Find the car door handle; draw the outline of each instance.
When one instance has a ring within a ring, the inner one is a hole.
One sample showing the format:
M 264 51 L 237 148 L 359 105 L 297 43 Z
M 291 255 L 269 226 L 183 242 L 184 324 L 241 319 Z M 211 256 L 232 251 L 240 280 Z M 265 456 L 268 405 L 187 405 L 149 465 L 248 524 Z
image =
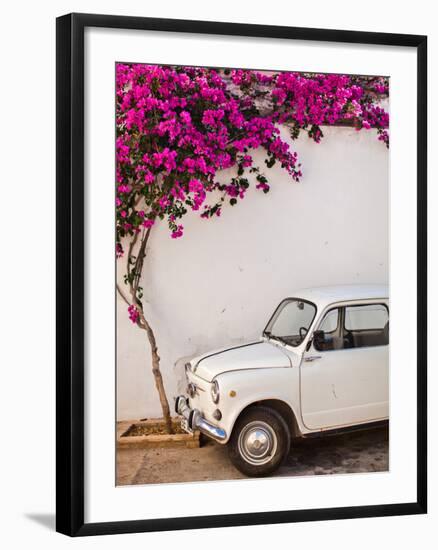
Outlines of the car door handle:
M 321 358 L 321 356 L 307 356 L 309 357 L 305 357 L 304 360 L 306 362 L 312 362 Z

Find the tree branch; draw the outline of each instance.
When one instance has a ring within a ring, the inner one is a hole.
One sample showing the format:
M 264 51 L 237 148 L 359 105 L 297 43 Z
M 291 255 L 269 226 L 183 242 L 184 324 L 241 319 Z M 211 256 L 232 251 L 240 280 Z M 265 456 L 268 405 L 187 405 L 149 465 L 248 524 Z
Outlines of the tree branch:
M 126 303 L 129 307 L 131 305 L 127 298 L 126 297 L 118 284 L 116 284 L 116 287 L 118 292 L 122 298 Z
M 131 271 L 130 267 L 130 263 L 132 256 L 133 249 L 137 241 L 138 237 L 138 233 L 135 233 L 135 234 L 132 240 L 131 241 L 128 249 L 127 266 L 128 280 L 130 277 Z
M 135 269 L 135 275 L 132 287 L 133 287 L 131 292 L 136 298 L 142 272 L 144 263 L 144 259 L 146 255 L 146 248 L 147 244 L 151 231 L 151 227 L 149 227 L 143 235 L 139 251 L 138 252 L 134 269 Z

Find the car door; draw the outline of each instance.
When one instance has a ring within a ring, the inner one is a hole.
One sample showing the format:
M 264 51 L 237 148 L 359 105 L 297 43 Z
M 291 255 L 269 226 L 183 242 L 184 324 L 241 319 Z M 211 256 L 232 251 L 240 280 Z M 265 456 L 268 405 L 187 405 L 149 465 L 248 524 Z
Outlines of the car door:
M 387 303 L 354 303 L 340 305 L 327 310 L 317 328 L 324 333 L 323 338 L 317 341 L 313 338 L 309 349 L 304 353 L 300 368 L 300 382 L 302 419 L 306 427 L 313 430 L 327 429 L 381 420 L 388 417 L 388 381 L 389 315 Z

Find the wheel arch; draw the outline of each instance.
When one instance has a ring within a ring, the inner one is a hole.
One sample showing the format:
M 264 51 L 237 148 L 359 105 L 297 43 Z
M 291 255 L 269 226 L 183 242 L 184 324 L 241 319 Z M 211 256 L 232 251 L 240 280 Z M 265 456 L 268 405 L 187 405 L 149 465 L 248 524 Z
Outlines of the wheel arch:
M 261 399 L 251 403 L 242 409 L 236 418 L 233 425 L 233 430 L 239 419 L 244 413 L 250 409 L 259 406 L 269 407 L 279 413 L 285 421 L 289 429 L 290 434 L 292 438 L 301 436 L 301 434 L 295 413 L 289 404 L 284 401 L 277 399 Z

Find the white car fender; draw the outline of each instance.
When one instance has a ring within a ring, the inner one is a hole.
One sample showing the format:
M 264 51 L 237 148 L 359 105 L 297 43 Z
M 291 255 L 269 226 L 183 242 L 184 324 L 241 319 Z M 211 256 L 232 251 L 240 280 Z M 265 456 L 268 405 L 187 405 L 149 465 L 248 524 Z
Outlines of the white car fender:
M 288 405 L 294 415 L 300 431 L 307 431 L 302 423 L 299 406 L 300 402 L 299 385 L 299 367 L 278 367 L 240 371 L 229 371 L 221 374 L 216 377 L 220 390 L 220 399 L 216 407 L 222 412 L 222 418 L 218 424 L 227 432 L 227 439 L 222 443 L 226 443 L 231 435 L 235 422 L 243 410 L 255 402 L 269 400 L 281 401 Z

